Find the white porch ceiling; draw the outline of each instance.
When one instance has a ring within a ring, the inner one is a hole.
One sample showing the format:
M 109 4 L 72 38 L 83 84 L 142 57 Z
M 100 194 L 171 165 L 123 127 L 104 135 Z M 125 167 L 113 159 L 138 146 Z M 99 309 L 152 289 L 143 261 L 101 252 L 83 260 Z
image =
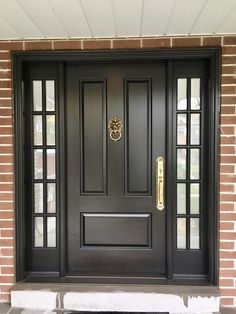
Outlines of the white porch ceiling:
M 236 34 L 236 0 L 0 0 L 0 39 L 34 39 L 57 38 L 89 38 L 122 37 L 154 36 L 173 35 L 180 36 L 209 34 L 207 35 Z

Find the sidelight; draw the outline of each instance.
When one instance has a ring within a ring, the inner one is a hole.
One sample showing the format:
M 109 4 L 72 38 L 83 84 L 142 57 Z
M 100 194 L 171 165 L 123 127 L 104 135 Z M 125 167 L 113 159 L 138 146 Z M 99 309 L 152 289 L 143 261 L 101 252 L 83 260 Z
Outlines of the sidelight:
M 33 81 L 32 110 L 32 131 L 33 131 L 32 146 L 34 159 L 33 162 L 34 171 L 33 186 L 33 201 L 34 231 L 34 247 L 40 248 L 49 247 L 51 248 L 56 247 L 56 235 L 57 231 L 56 224 L 56 217 L 57 213 L 56 206 L 56 163 L 56 121 L 55 90 L 55 84 L 53 80 Z
M 201 125 L 202 114 L 201 109 L 201 82 L 200 78 L 179 78 L 177 81 L 177 89 L 176 136 L 176 179 L 176 232 L 177 239 L 176 243 L 177 249 L 186 250 L 193 250 L 200 249 L 200 236 L 201 214 L 201 208 L 200 204 L 201 196 Z

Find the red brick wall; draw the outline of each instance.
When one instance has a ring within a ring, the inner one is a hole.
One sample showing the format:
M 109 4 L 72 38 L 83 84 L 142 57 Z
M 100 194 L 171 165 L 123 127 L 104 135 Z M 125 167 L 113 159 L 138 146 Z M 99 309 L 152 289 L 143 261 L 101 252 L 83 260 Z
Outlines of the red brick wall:
M 21 51 L 38 50 L 62 50 L 121 49 L 146 48 L 157 49 L 165 47 L 190 47 L 213 46 L 222 46 L 221 110 L 220 183 L 220 280 L 219 284 L 220 288 L 221 301 L 222 305 L 236 306 L 236 192 L 236 114 L 236 37 L 229 36 L 227 37 L 203 37 L 181 38 L 153 38 L 131 39 L 76 40 L 34 41 L 15 42 L 11 41 L 0 41 L 0 302 L 9 301 L 9 292 L 15 281 L 14 254 L 14 184 L 13 161 L 13 121 L 12 98 L 12 66 L 10 52 L 17 50 Z

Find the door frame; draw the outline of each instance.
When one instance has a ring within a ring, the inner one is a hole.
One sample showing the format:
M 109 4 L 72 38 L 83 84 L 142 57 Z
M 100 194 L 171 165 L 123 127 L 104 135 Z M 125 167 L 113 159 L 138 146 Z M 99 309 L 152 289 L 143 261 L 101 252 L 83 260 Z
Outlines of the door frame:
M 59 240 L 60 262 L 60 271 L 56 275 L 61 281 L 66 275 L 66 255 L 65 208 L 65 149 L 64 101 L 64 62 L 69 61 L 76 61 L 81 62 L 92 61 L 96 62 L 107 61 L 143 61 L 168 60 L 167 69 L 167 84 L 171 86 L 172 61 L 177 59 L 186 60 L 203 59 L 208 60 L 209 68 L 209 91 L 210 117 L 209 134 L 210 148 L 208 161 L 210 166 L 209 173 L 209 204 L 208 221 L 209 227 L 208 231 L 209 249 L 209 257 L 208 261 L 209 273 L 208 284 L 218 285 L 218 218 L 219 196 L 219 128 L 220 106 L 220 66 L 221 48 L 193 48 L 191 49 L 166 49 L 152 50 L 102 51 L 82 52 L 78 51 L 72 52 L 12 52 L 13 67 L 14 109 L 14 142 L 15 164 L 15 208 L 16 212 L 15 216 L 16 258 L 16 281 L 18 282 L 26 279 L 25 270 L 25 238 L 24 177 L 24 150 L 23 93 L 23 71 L 24 63 L 28 61 L 53 61 L 58 63 L 58 75 L 59 93 L 58 97 L 59 107 L 59 122 L 60 126 L 58 135 L 60 176 L 59 183 L 59 220 L 60 236 Z M 166 268 L 167 270 L 166 278 L 170 280 L 174 283 L 179 283 L 179 280 L 173 280 L 173 233 L 170 227 L 166 234 L 167 240 L 166 254 L 167 262 Z M 167 178 L 170 177 L 172 164 L 171 155 L 173 139 L 172 138 L 172 126 L 171 119 L 167 119 Z M 169 88 L 167 95 L 167 118 L 171 113 L 172 93 Z M 167 210 L 166 215 L 167 225 L 171 225 L 173 220 L 171 212 Z M 193 280 L 186 279 L 183 284 L 193 284 Z M 157 282 L 146 278 L 145 283 Z M 171 192 L 169 188 L 166 198 L 171 197 Z M 100 279 L 93 278 L 93 282 L 100 282 Z M 90 276 L 87 282 L 92 281 Z M 49 276 L 47 281 L 51 282 Z M 113 278 L 108 282 L 113 282 Z M 168 283 L 165 279 L 163 283 Z

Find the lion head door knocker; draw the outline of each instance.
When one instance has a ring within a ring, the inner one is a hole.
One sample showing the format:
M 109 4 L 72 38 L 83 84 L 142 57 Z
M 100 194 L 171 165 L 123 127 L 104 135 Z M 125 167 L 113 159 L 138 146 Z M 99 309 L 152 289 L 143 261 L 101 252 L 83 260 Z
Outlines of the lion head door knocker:
M 119 141 L 121 138 L 122 134 L 122 130 L 123 126 L 120 119 L 119 120 L 116 116 L 109 120 L 108 126 L 109 134 L 109 135 L 112 141 Z

